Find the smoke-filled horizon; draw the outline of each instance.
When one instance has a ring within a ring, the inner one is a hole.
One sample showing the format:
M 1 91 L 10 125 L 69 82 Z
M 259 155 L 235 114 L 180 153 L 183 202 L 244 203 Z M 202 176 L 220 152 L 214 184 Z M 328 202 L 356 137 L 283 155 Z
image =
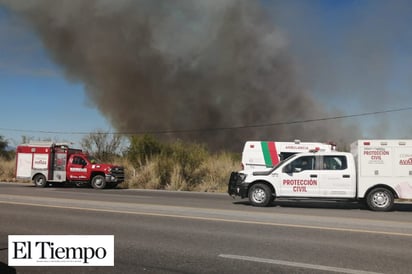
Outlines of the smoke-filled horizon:
M 328 112 L 299 81 L 288 49 L 289 45 L 285 34 L 278 30 L 265 13 L 259 1 L 231 0 L 192 1 L 186 0 L 172 1 L 131 0 L 113 1 L 51 0 L 23 1 L 5 1 L 7 6 L 25 18 L 28 24 L 41 39 L 55 62 L 61 65 L 69 80 L 84 83 L 88 97 L 115 129 L 121 132 L 150 132 L 224 128 L 329 117 L 337 114 Z M 277 126 L 229 130 L 215 130 L 184 132 L 161 135 L 166 137 L 207 143 L 212 148 L 238 148 L 247 140 L 284 140 L 327 141 L 332 140 L 348 142 L 358 137 L 360 131 L 354 126 L 348 126 L 339 120 Z

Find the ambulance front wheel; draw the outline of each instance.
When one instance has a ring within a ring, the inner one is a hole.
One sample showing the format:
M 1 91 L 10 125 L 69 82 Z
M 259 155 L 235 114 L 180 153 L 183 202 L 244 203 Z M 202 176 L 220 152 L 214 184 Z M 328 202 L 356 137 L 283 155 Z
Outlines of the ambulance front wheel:
M 393 208 L 394 204 L 394 197 L 393 193 L 389 190 L 385 188 L 375 188 L 369 192 L 366 198 L 366 202 L 369 209 L 376 211 L 389 211 Z
M 45 187 L 47 186 L 47 182 L 46 177 L 42 174 L 37 174 L 33 179 L 33 183 L 34 183 L 36 187 Z
M 92 178 L 91 185 L 94 189 L 104 189 L 106 186 L 106 181 L 104 176 L 101 175 L 97 175 Z
M 252 185 L 249 191 L 248 195 L 250 203 L 254 206 L 261 207 L 269 206 L 268 205 L 273 202 L 274 198 L 273 194 L 270 188 L 270 187 L 265 184 L 261 183 L 257 183 L 257 184 Z

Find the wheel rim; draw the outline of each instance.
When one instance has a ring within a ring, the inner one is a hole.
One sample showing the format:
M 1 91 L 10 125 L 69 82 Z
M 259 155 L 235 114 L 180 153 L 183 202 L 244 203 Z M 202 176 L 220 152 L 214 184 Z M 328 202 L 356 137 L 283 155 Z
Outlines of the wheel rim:
M 38 179 L 37 177 L 36 184 L 36 185 L 41 186 L 45 184 L 45 179 L 43 177 L 39 177 Z
M 258 203 L 262 203 L 264 202 L 266 198 L 266 194 L 264 190 L 262 188 L 258 188 L 254 190 L 252 194 L 252 198 L 254 202 Z
M 388 206 L 390 202 L 390 198 L 388 194 L 389 193 L 383 192 L 378 192 L 373 195 L 373 200 L 372 198 L 373 204 L 377 207 L 382 208 Z
M 103 185 L 103 179 L 99 177 L 95 178 L 94 182 L 95 186 L 100 187 Z

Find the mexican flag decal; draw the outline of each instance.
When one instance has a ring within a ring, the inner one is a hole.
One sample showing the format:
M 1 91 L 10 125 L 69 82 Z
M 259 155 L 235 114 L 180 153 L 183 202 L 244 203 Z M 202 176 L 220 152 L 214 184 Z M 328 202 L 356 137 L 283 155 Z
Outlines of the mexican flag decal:
M 279 160 L 275 144 L 275 142 L 261 142 L 262 151 L 263 153 L 266 166 L 267 167 L 272 167 L 278 164 L 279 162 Z

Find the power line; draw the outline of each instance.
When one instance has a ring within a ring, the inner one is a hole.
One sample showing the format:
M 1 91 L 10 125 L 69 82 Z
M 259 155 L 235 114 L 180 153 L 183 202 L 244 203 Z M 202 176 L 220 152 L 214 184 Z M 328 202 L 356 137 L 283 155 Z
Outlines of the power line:
M 189 133 L 207 131 L 233 130 L 239 129 L 258 128 L 287 125 L 315 122 L 340 119 L 358 117 L 389 113 L 405 111 L 412 110 L 412 106 L 402 108 L 386 110 L 370 112 L 356 114 L 344 115 L 328 117 L 309 119 L 290 121 L 277 122 L 260 124 L 235 126 L 229 127 L 203 128 L 203 129 L 172 130 L 154 131 L 145 131 L 139 132 L 136 134 L 141 134 L 145 133 L 152 134 L 161 134 L 184 133 Z M 133 132 L 126 132 L 125 134 L 133 134 Z
M 110 134 L 126 135 L 143 134 L 170 134 L 187 133 L 204 132 L 211 131 L 234 130 L 240 129 L 259 128 L 278 126 L 298 124 L 315 122 L 333 120 L 367 116 L 390 113 L 412 110 L 412 106 L 400 108 L 355 114 L 343 115 L 319 118 L 307 119 L 291 121 L 286 121 L 267 123 L 259 124 L 243 125 L 227 127 L 202 128 L 192 129 L 163 130 L 145 130 L 135 131 L 113 132 L 104 132 Z M 66 135 L 86 135 L 91 134 L 96 132 L 74 131 L 58 131 L 36 130 L 29 130 L 10 128 L 0 128 L 0 130 L 27 133 L 57 134 Z

